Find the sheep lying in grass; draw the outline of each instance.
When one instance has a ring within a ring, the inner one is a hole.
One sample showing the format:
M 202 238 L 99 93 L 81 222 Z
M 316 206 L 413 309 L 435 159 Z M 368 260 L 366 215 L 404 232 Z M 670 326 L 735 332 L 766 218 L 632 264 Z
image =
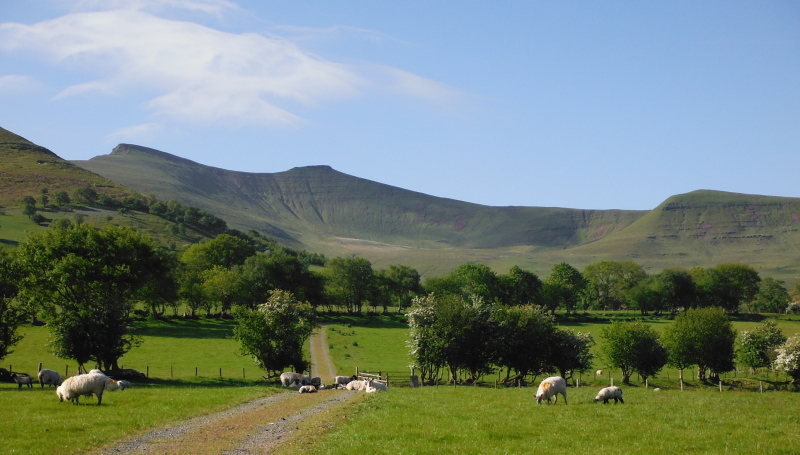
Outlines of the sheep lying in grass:
M 364 380 L 354 380 L 349 382 L 346 386 L 346 390 L 362 391 L 366 389 L 368 385 L 368 382 Z
M 42 369 L 38 374 L 38 379 L 42 389 L 45 384 L 58 387 L 62 384 L 62 379 L 59 373 L 53 370 L 49 369 Z
M 299 388 L 298 392 L 302 394 L 303 393 L 315 393 L 317 392 L 317 388 L 315 386 L 311 385 L 304 385 Z
M 623 392 L 621 388 L 616 386 L 609 386 L 611 387 L 606 387 L 600 390 L 596 397 L 593 401 L 597 402 L 602 400 L 604 404 L 607 404 L 609 400 L 613 399 L 615 404 L 619 401 L 624 404 L 624 401 L 622 396 Z
M 556 376 L 557 377 L 550 377 L 543 380 L 540 384 L 536 394 L 536 398 L 537 404 L 541 404 L 542 400 L 547 400 L 549 404 L 551 397 L 555 397 L 554 403 L 557 403 L 558 398 L 556 394 L 563 394 L 565 406 L 567 404 L 566 387 L 566 382 L 564 378 Z
M 335 376 L 334 381 L 334 385 L 338 388 L 340 387 L 345 388 L 349 382 L 353 381 L 358 379 L 356 375 L 351 375 L 353 376 Z
M 18 388 L 20 388 L 24 385 L 26 385 L 30 388 L 32 388 L 32 377 L 31 377 L 26 374 L 19 374 L 13 373 L 12 376 L 14 382 L 18 384 Z
M 115 381 L 102 374 L 96 373 L 87 373 L 68 378 L 57 388 L 56 393 L 61 402 L 69 400 L 74 404 L 79 404 L 79 397 L 83 395 L 88 397 L 94 394 L 98 400 L 98 406 L 102 401 L 102 396 L 104 391 L 115 391 L 120 389 L 119 384 Z
M 368 380 L 367 383 L 367 391 L 369 391 L 368 388 L 373 388 L 380 391 L 387 391 L 388 389 L 386 384 L 373 380 Z

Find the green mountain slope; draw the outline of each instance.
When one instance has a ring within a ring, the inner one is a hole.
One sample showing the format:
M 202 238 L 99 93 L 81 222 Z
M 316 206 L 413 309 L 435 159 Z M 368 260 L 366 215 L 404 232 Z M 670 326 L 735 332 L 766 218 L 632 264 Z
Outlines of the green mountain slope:
M 337 238 L 384 243 L 420 248 L 497 248 L 528 245 L 546 248 L 564 248 L 600 239 L 632 223 L 646 212 L 614 210 L 601 211 L 534 207 L 490 207 L 427 195 L 347 175 L 326 166 L 296 168 L 280 173 L 245 173 L 213 168 L 148 148 L 124 144 L 115 148 L 111 154 L 73 163 L 148 194 L 155 194 L 164 199 L 180 200 L 218 214 L 236 229 L 254 229 L 274 235 L 288 242 L 310 249 L 316 244 Z
M 125 196 L 134 192 L 114 182 L 64 160 L 51 151 L 35 144 L 7 130 L 0 128 L 0 206 L 15 205 L 21 197 L 28 195 L 36 197 L 42 188 L 47 188 L 50 194 L 60 191 L 70 192 L 79 186 L 90 186 L 101 192 L 116 196 Z

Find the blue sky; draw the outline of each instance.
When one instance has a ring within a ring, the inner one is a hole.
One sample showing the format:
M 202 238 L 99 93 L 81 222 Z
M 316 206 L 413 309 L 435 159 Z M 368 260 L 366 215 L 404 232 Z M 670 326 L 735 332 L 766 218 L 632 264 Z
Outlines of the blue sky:
M 280 172 L 299 166 L 326 164 L 352 175 L 437 196 L 488 205 L 552 206 L 591 209 L 652 209 L 671 195 L 704 189 L 800 198 L 800 3 L 793 1 L 616 2 L 540 1 L 316 1 L 148 0 L 0 0 L 0 125 L 71 160 L 108 154 L 117 143 L 141 144 L 219 168 L 251 172 Z

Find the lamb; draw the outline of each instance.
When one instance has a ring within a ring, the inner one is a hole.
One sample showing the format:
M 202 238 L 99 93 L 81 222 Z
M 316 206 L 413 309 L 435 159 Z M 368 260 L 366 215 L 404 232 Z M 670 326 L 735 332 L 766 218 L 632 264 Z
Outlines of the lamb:
M 26 374 L 19 375 L 15 373 L 11 375 L 14 381 L 14 382 L 18 384 L 18 388 L 20 388 L 24 385 L 26 385 L 30 388 L 32 388 L 32 377 L 31 377 Z
M 616 386 L 609 386 L 601 389 L 594 400 L 596 402 L 602 400 L 604 404 L 607 404 L 609 400 L 613 399 L 615 404 L 619 401 L 624 404 L 624 401 L 622 396 L 623 392 L 621 388 Z
M 366 393 L 373 393 L 377 392 L 378 389 L 374 387 L 370 387 L 369 384 L 365 390 Z
M 38 374 L 38 379 L 42 389 L 45 384 L 58 387 L 62 384 L 62 379 L 59 373 L 53 370 L 49 369 L 42 369 Z
M 93 373 L 87 373 L 68 378 L 57 388 L 56 393 L 60 401 L 70 400 L 74 404 L 79 404 L 79 397 L 82 395 L 87 396 L 96 395 L 98 400 L 98 406 L 102 401 L 102 395 L 105 390 L 112 391 L 120 390 L 120 385 L 116 381 L 109 378 L 103 374 Z
M 376 381 L 370 379 L 367 383 L 367 389 L 372 388 L 382 391 L 387 391 L 388 389 L 386 384 Z
M 597 370 L 595 374 L 597 375 L 595 376 L 601 376 L 603 375 L 603 371 L 604 370 L 600 369 L 598 370 Z
M 311 385 L 304 385 L 299 388 L 299 393 L 315 393 L 317 392 L 317 388 L 315 386 Z
M 334 385 L 338 388 L 339 386 L 344 387 L 350 382 L 358 379 L 356 375 L 351 375 L 353 376 L 335 376 L 334 381 Z
M 132 385 L 133 384 L 126 380 L 118 380 L 117 383 L 119 387 L 120 390 L 124 390 L 131 387 Z
M 349 382 L 346 386 L 346 390 L 362 391 L 366 389 L 368 385 L 368 381 L 362 380 L 354 380 Z
M 566 387 L 566 382 L 564 378 L 557 376 L 555 377 L 549 377 L 543 380 L 540 384 L 536 394 L 536 398 L 537 404 L 541 404 L 542 400 L 547 400 L 549 402 L 551 397 L 555 397 L 554 403 L 557 403 L 558 398 L 556 394 L 563 394 L 565 406 L 567 404 Z
M 320 377 L 312 377 L 310 381 L 310 385 L 312 385 L 319 389 L 322 387 L 323 387 L 322 381 Z

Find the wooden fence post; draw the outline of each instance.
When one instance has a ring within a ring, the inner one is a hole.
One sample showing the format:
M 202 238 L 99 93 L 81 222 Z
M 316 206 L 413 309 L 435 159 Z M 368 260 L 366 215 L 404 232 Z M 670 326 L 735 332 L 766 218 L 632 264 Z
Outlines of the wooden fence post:
M 67 363 L 65 370 L 65 378 L 68 377 L 69 366 Z
M 173 366 L 170 366 L 170 377 L 173 378 L 174 376 L 173 370 Z
M 242 372 L 243 378 L 247 377 L 245 375 L 245 368 L 242 368 Z
M 149 377 L 149 366 L 146 366 L 146 377 L 150 378 Z
M 42 362 L 39 362 L 38 367 L 38 372 L 41 372 L 42 368 Z
M 222 377 L 222 368 L 219 368 L 219 377 Z
M 198 376 L 198 367 L 196 367 L 195 370 L 195 376 Z

